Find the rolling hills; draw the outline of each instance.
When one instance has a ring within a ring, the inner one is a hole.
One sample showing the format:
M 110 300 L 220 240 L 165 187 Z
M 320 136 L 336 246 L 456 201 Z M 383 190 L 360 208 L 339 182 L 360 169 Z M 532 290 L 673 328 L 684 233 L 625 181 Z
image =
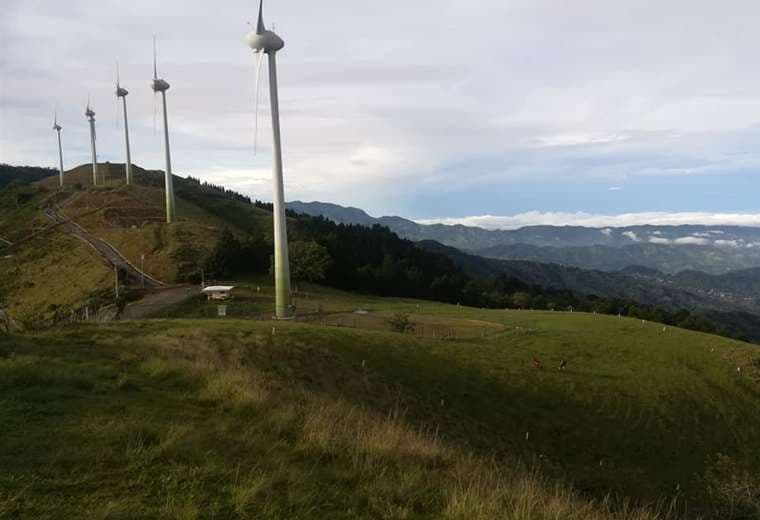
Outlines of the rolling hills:
M 271 208 L 226 189 L 175 176 L 179 221 L 169 228 L 163 224 L 162 173 L 135 168 L 136 185 L 122 186 L 124 165 L 107 163 L 100 165 L 107 184 L 95 188 L 89 187 L 91 169 L 85 164 L 67 173 L 65 190 L 58 190 L 56 176 L 25 186 L 14 185 L 0 192 L 0 237 L 18 251 L 1 259 L 12 276 L 0 280 L 0 290 L 13 317 L 20 321 L 58 319 L 66 313 L 104 304 L 113 285 L 112 260 L 99 261 L 98 253 L 60 224 L 67 219 L 92 237 L 89 245 L 116 251 L 121 257 L 117 264 L 132 267 L 121 272 L 122 282 L 139 283 L 138 269 L 142 266 L 151 278 L 163 283 L 199 282 L 204 269 L 209 277 L 223 278 L 267 268 L 271 239 Z M 340 225 L 290 213 L 291 241 L 314 242 L 325 248 L 331 258 L 325 282 L 340 289 L 361 290 L 388 296 L 410 296 L 489 307 L 512 307 L 512 293 L 527 291 L 535 295 L 530 306 L 540 308 L 571 305 L 601 312 L 626 313 L 631 301 L 677 313 L 684 309 L 718 325 L 703 326 L 687 317 L 675 317 L 667 322 L 754 340 L 760 339 L 760 325 L 756 300 L 751 296 L 723 290 L 715 277 L 703 276 L 699 285 L 685 283 L 686 279 L 643 269 L 612 273 L 524 261 L 503 261 L 475 256 L 431 242 L 414 243 L 401 240 L 384 228 Z M 213 252 L 235 268 L 221 270 L 207 264 Z M 226 251 L 216 249 L 226 228 L 234 236 Z M 647 312 L 645 317 L 660 320 L 658 312 Z M 595 302 L 600 298 L 615 301 Z
M 725 226 L 633 226 L 617 228 L 589 228 L 573 226 L 530 226 L 512 230 L 489 230 L 470 226 L 437 224 L 425 225 L 399 217 L 371 217 L 358 208 L 348 208 L 329 203 L 296 201 L 287 204 L 294 211 L 311 215 L 320 215 L 341 223 L 386 226 L 400 236 L 415 241 L 433 241 L 477 255 L 508 260 L 521 260 L 559 264 L 587 269 L 615 271 L 634 265 L 643 266 L 669 273 L 676 273 L 682 270 L 698 270 L 718 275 L 733 270 L 760 267 L 760 228 Z

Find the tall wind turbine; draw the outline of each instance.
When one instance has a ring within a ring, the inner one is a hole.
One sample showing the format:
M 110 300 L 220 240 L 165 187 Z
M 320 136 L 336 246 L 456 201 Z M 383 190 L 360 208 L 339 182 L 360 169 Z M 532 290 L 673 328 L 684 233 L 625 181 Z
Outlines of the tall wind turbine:
M 258 55 L 256 97 L 258 101 L 258 86 L 261 66 L 263 61 L 264 54 L 268 54 L 270 97 L 273 136 L 273 183 L 274 187 L 273 206 L 274 234 L 275 314 L 276 319 L 292 319 L 294 315 L 294 309 L 291 301 L 289 260 L 285 208 L 278 94 L 276 62 L 276 53 L 284 47 L 284 41 L 275 33 L 266 29 L 263 20 L 263 0 L 260 0 L 257 27 L 245 37 L 249 46 Z M 258 122 L 258 112 L 256 116 Z
M 153 44 L 154 58 L 154 78 L 151 85 L 154 93 L 161 93 L 162 98 L 164 129 L 166 165 L 165 180 L 166 212 L 166 219 L 169 224 L 173 223 L 175 219 L 175 205 L 173 188 L 170 149 L 166 96 L 166 92 L 170 87 L 169 83 L 162 79 L 158 78 L 157 70 L 156 41 L 154 36 Z
M 95 114 L 90 105 L 89 97 L 85 114 L 89 122 L 91 142 L 92 168 L 93 170 L 93 185 L 98 185 L 98 170 L 96 146 Z
M 117 62 L 116 75 L 116 92 L 117 100 L 121 97 L 123 104 L 125 140 L 126 146 L 126 161 L 125 166 L 126 180 L 126 184 L 129 185 L 132 183 L 132 169 L 130 149 L 129 134 L 127 110 L 126 97 L 129 93 L 126 89 L 120 86 L 120 80 L 119 67 Z
M 53 130 L 57 132 L 58 143 L 59 159 L 59 184 L 62 188 L 64 184 L 64 172 L 62 151 L 61 134 L 62 127 L 57 123 L 57 112 L 54 116 L 54 121 Z

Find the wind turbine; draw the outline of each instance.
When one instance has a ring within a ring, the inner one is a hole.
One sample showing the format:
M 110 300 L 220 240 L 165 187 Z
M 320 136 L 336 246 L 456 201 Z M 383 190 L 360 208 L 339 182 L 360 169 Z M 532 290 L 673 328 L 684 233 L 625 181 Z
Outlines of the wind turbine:
M 280 128 L 276 60 L 276 53 L 284 47 L 284 41 L 275 33 L 266 29 L 263 20 L 263 0 L 260 1 L 257 26 L 255 30 L 250 32 L 246 37 L 248 45 L 258 55 L 256 87 L 256 121 L 258 121 L 258 92 L 260 72 L 264 54 L 268 54 L 270 96 L 273 136 L 273 183 L 274 187 L 273 206 L 274 234 L 275 319 L 292 319 L 294 315 L 294 308 L 291 301 L 289 260 L 285 208 L 282 158 Z
M 116 70 L 116 92 L 117 100 L 121 97 L 123 104 L 125 140 L 126 146 L 126 161 L 125 166 L 126 180 L 126 184 L 129 185 L 132 183 L 132 170 L 130 148 L 128 123 L 126 97 L 129 93 L 127 90 L 120 86 L 120 78 L 118 62 L 117 61 Z
M 95 114 L 90 105 L 89 96 L 85 114 L 89 122 L 90 129 L 92 162 L 93 176 L 93 185 L 97 185 L 98 170 L 96 146 Z
M 162 97 L 164 128 L 166 163 L 165 182 L 166 208 L 166 215 L 167 223 L 172 224 L 175 219 L 175 206 L 171 165 L 169 134 L 166 98 L 166 92 L 170 87 L 169 83 L 162 79 L 158 78 L 157 70 L 156 41 L 154 36 L 153 44 L 154 58 L 154 77 L 151 86 L 155 94 L 160 92 Z
M 57 132 L 58 143 L 59 159 L 59 184 L 62 188 L 64 184 L 64 172 L 62 151 L 61 134 L 62 127 L 57 123 L 57 112 L 54 116 L 54 121 L 53 130 Z

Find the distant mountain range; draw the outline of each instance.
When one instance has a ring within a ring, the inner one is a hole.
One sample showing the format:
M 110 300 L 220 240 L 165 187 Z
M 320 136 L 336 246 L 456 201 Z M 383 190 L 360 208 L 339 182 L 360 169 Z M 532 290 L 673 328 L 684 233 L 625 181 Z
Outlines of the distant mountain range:
M 311 215 L 321 215 L 338 223 L 386 226 L 400 236 L 417 242 L 430 240 L 481 256 L 509 260 L 525 260 L 558 264 L 605 271 L 616 271 L 632 266 L 640 266 L 668 273 L 690 270 L 715 274 L 760 267 L 760 228 L 732 226 L 653 226 L 649 225 L 618 228 L 590 228 L 574 226 L 533 226 L 512 230 L 491 230 L 460 225 L 424 225 L 399 217 L 372 217 L 361 209 L 320 202 L 296 202 L 287 203 L 290 210 Z

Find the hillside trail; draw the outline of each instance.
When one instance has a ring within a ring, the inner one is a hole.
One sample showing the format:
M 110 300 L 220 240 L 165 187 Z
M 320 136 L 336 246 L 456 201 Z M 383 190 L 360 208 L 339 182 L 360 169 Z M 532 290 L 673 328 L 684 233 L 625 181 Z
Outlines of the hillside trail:
M 110 243 L 93 235 L 78 224 L 67 217 L 62 212 L 62 206 L 54 202 L 52 206 L 42 208 L 43 212 L 47 218 L 70 234 L 90 245 L 109 264 L 117 267 L 126 274 L 128 278 L 138 282 L 144 281 L 146 287 L 155 289 L 169 287 L 167 284 L 143 272 L 135 266 Z M 69 204 L 73 198 L 69 198 L 63 205 Z
M 121 313 L 120 320 L 139 320 L 161 315 L 162 311 L 172 306 L 180 303 L 198 294 L 197 286 L 183 285 L 163 289 L 146 295 L 142 300 L 128 304 Z

